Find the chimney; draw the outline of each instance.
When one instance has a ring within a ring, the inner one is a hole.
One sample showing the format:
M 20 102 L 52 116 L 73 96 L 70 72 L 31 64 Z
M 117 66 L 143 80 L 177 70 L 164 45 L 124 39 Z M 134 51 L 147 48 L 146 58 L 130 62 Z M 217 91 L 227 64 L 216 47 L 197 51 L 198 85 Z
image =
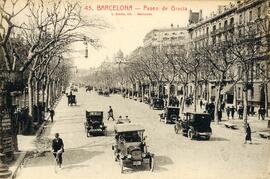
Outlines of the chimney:
M 177 28 L 179 28 L 179 25 L 177 25 Z
M 173 28 L 173 24 L 171 24 L 171 28 Z
M 199 14 L 199 21 L 203 20 L 202 19 L 202 9 L 200 9 Z

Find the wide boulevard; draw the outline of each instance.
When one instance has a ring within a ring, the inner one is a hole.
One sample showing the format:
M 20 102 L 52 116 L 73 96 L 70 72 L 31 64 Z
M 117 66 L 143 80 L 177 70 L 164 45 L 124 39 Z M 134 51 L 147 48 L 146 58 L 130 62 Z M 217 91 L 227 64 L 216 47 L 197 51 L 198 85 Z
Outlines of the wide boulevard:
M 77 97 L 77 106 L 68 106 L 66 97 L 64 95 L 56 108 L 55 122 L 48 127 L 45 136 L 52 139 L 55 133 L 58 131 L 65 144 L 65 151 L 63 155 L 63 167 L 55 172 L 53 154 L 47 151 L 44 156 L 34 158 L 27 162 L 17 178 L 21 179 L 61 178 L 70 179 L 103 178 L 132 178 L 136 179 L 151 178 L 208 178 L 245 178 L 249 179 L 258 178 L 264 178 L 269 163 L 270 153 L 270 147 L 267 140 L 254 140 L 252 144 L 244 144 L 244 137 L 241 133 L 225 128 L 221 125 L 212 124 L 213 134 L 209 141 L 201 140 L 190 140 L 180 134 L 175 134 L 172 124 L 165 124 L 159 120 L 159 114 L 163 111 L 150 109 L 148 105 L 143 103 L 112 94 L 110 97 L 98 96 L 96 92 L 85 92 L 85 88 L 80 88 L 79 92 L 75 93 Z M 148 166 L 143 167 L 125 168 L 123 174 L 120 173 L 120 168 L 119 163 L 114 161 L 114 154 L 112 150 L 112 146 L 114 142 L 114 136 L 113 127 L 116 122 L 111 120 L 107 121 L 107 112 L 110 105 L 113 108 L 115 117 L 128 115 L 132 122 L 143 125 L 145 128 L 146 141 L 149 151 L 155 154 L 155 168 L 153 172 L 149 171 Z M 84 129 L 85 115 L 85 109 L 92 110 L 100 110 L 104 111 L 104 119 L 105 123 L 108 127 L 108 136 L 87 137 Z

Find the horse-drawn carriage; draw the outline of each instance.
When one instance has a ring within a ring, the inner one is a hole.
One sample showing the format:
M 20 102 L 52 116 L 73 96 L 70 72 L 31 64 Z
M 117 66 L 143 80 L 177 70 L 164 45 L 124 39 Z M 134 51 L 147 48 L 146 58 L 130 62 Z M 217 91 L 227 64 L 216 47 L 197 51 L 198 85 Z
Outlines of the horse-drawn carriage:
M 72 106 L 77 104 L 76 97 L 76 95 L 71 94 L 67 96 L 68 98 L 68 106 Z
M 85 129 L 87 136 L 88 137 L 96 135 L 107 135 L 107 128 L 104 124 L 103 119 L 103 111 L 87 111 L 86 109 L 86 122 L 84 123 L 85 127 Z

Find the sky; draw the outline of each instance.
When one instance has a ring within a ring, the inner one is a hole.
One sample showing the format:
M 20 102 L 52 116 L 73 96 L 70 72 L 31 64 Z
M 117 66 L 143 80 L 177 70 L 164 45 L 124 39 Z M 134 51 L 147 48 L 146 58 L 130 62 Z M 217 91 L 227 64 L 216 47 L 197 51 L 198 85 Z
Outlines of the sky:
M 217 11 L 218 5 L 227 5 L 231 2 L 236 2 L 229 0 L 62 0 L 71 2 L 78 1 L 81 3 L 83 16 L 87 19 L 91 19 L 93 17 L 98 17 L 103 19 L 111 27 L 102 30 L 90 29 L 85 32 L 86 36 L 94 36 L 99 39 L 102 44 L 102 48 L 95 49 L 88 45 L 88 58 L 85 58 L 85 46 L 82 42 L 71 45 L 73 52 L 69 53 L 69 58 L 73 59 L 75 65 L 79 69 L 88 69 L 99 66 L 107 57 L 111 60 L 114 55 L 120 48 L 126 56 L 138 47 L 143 45 L 143 39 L 147 33 L 154 29 L 165 28 L 169 28 L 173 24 L 175 28 L 178 24 L 181 27 L 186 27 L 188 22 L 189 10 L 197 12 L 202 8 L 203 17 L 209 16 L 212 11 Z M 132 11 L 122 11 L 98 10 L 97 6 L 107 6 L 109 5 L 123 5 L 132 6 Z M 26 0 L 19 0 L 20 6 L 25 4 Z M 153 15 L 138 15 L 138 13 L 143 13 L 145 14 L 150 13 Z M 119 13 L 129 13 L 132 15 L 119 15 Z M 85 9 L 86 6 L 91 6 L 93 10 Z M 181 10 L 177 10 L 171 7 L 177 7 Z
M 89 47 L 88 58 L 84 58 L 85 52 L 85 46 L 81 43 L 75 44 L 74 47 L 75 52 L 71 54 L 75 64 L 80 69 L 88 69 L 91 67 L 98 67 L 108 56 L 111 61 L 113 56 L 120 48 L 126 56 L 138 47 L 143 45 L 143 39 L 145 35 L 153 29 L 158 28 L 169 28 L 172 23 L 175 26 L 186 27 L 188 20 L 189 10 L 196 11 L 203 10 L 203 17 L 209 16 L 212 11 L 216 11 L 219 5 L 226 5 L 234 1 L 222 0 L 174 0 L 170 1 L 166 0 L 130 0 L 128 1 L 124 0 L 120 1 L 116 0 L 81 0 L 82 5 L 83 7 L 91 5 L 93 11 L 83 9 L 83 12 L 86 17 L 90 17 L 96 15 L 102 17 L 105 21 L 111 25 L 111 28 L 100 31 L 94 32 L 101 40 L 103 47 L 97 50 Z M 97 10 L 97 5 L 132 5 L 133 8 L 132 15 L 128 16 L 118 15 L 113 15 L 110 13 L 121 12 L 119 11 L 113 11 Z M 158 7 L 158 10 L 144 9 L 144 6 L 151 7 Z M 152 15 L 137 15 L 138 12 L 147 13 L 152 13 Z M 172 9 L 172 6 L 181 8 L 182 9 L 177 11 Z M 163 11 L 162 9 L 164 5 L 169 10 Z M 141 8 L 140 10 L 136 10 L 135 8 Z

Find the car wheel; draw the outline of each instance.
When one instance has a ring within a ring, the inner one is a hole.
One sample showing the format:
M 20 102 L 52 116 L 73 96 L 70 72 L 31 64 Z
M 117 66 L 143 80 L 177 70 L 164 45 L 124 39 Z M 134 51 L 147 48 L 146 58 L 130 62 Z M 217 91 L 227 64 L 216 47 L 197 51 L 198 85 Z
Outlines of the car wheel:
M 179 133 L 179 130 L 176 124 L 174 127 L 176 135 L 177 134 Z
M 210 140 L 210 135 L 206 136 L 205 137 L 206 140 Z
M 123 172 L 123 161 L 120 157 L 119 163 L 120 161 L 120 170 L 122 174 Z
M 194 136 L 194 134 L 193 130 L 189 129 L 188 132 L 188 138 L 191 140 L 193 140 Z
M 151 172 L 153 172 L 154 168 L 154 157 L 152 155 L 149 160 L 149 167 Z

